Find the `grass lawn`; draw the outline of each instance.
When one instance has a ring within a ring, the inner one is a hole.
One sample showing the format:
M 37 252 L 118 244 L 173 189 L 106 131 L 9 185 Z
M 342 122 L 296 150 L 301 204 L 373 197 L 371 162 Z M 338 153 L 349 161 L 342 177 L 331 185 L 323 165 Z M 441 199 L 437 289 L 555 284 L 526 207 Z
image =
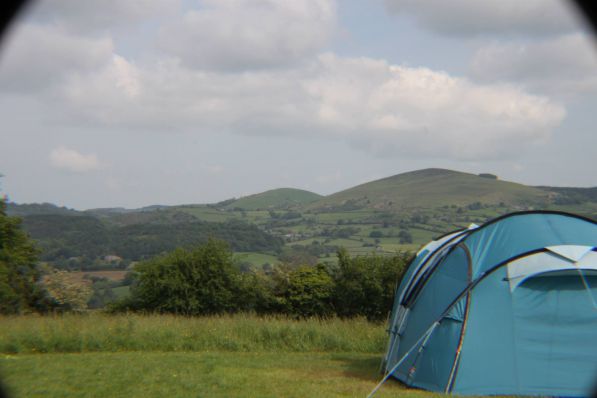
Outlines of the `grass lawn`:
M 249 353 L 227 352 L 118 352 L 114 353 L 71 353 L 27 355 L 1 355 L 0 370 L 12 397 L 141 397 L 145 398 L 156 397 L 365 397 L 381 378 L 378 372 L 380 354 L 340 353 L 271 353 L 263 352 Z M 394 380 L 388 380 L 376 397 L 430 397 L 436 395 L 406 388 Z
M 281 317 L 260 317 L 244 314 L 228 316 L 190 317 L 167 315 L 108 315 L 93 313 L 85 315 L 69 314 L 62 316 L 0 316 L 0 375 L 11 397 L 124 397 L 128 398 L 179 397 L 365 397 L 381 379 L 378 369 L 387 338 L 384 324 L 371 323 L 361 318 L 348 320 L 332 319 L 325 320 L 317 319 L 297 320 Z M 446 397 L 443 395 L 408 388 L 390 378 L 375 397 L 424 398 Z

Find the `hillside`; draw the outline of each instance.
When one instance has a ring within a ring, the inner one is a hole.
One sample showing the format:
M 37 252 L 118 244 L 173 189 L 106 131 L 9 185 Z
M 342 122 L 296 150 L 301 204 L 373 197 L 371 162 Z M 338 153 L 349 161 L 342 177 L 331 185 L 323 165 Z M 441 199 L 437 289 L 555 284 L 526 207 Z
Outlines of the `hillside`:
M 96 217 L 53 214 L 40 214 L 24 216 L 22 225 L 41 251 L 40 259 L 62 268 L 85 269 L 99 269 L 110 266 L 110 260 L 102 260 L 107 256 L 117 256 L 124 260 L 120 265 L 124 267 L 128 262 L 145 259 L 174 249 L 204 243 L 211 237 L 227 241 L 233 250 L 241 252 L 277 252 L 282 244 L 281 240 L 260 229 L 256 226 L 242 221 L 214 222 L 198 221 L 188 214 L 178 213 L 185 216 L 178 220 L 171 218 L 165 219 L 166 222 L 106 223 Z
M 505 205 L 511 207 L 543 206 L 549 203 L 551 199 L 555 194 L 547 190 L 462 172 L 442 169 L 425 169 L 400 174 L 363 184 L 331 195 L 309 205 L 308 208 L 319 211 L 341 211 L 363 209 L 373 209 L 391 211 L 398 211 L 419 208 L 432 208 L 446 206 L 466 206 L 476 202 L 488 205 Z
M 305 190 L 290 188 L 279 188 L 240 198 L 231 202 L 226 204 L 225 208 L 232 209 L 255 210 L 270 210 L 287 209 L 296 206 L 305 205 L 323 198 L 321 195 Z
M 540 186 L 536 188 L 538 188 L 550 192 L 558 194 L 556 195 L 554 201 L 558 204 L 581 204 L 587 202 L 597 202 L 597 187 L 586 188 L 568 187 L 558 187 Z
M 41 258 L 58 266 L 70 268 L 98 268 L 105 256 L 114 254 L 130 261 L 148 257 L 173 248 L 205 241 L 210 236 L 227 240 L 240 255 L 241 261 L 259 267 L 279 261 L 298 264 L 334 261 L 336 249 L 343 247 L 353 255 L 373 252 L 392 254 L 399 250 L 413 251 L 434 237 L 474 222 L 478 224 L 508 212 L 531 209 L 563 210 L 597 219 L 597 188 L 551 187 L 534 187 L 501 180 L 490 174 L 478 175 L 442 169 L 426 169 L 404 173 L 370 182 L 324 197 L 304 190 L 283 188 L 213 204 L 193 204 L 173 206 L 150 206 L 138 209 L 109 208 L 77 211 L 48 204 L 8 204 L 8 214 L 22 216 L 25 229 L 37 242 L 42 251 Z
M 12 202 L 8 202 L 6 211 L 9 216 L 18 216 L 20 217 L 30 215 L 39 215 L 43 214 L 46 215 L 50 214 L 59 215 L 67 215 L 71 216 L 78 215 L 83 215 L 84 213 L 65 207 L 60 207 L 50 203 L 37 203 L 19 204 Z

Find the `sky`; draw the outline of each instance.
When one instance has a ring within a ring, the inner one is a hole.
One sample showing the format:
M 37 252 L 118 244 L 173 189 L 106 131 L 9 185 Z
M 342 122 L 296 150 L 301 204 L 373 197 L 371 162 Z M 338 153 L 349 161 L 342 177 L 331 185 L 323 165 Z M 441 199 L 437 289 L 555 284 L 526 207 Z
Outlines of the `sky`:
M 1 192 L 17 203 L 47 202 L 78 209 L 216 202 L 281 187 L 295 187 L 326 195 L 371 180 L 421 168 L 440 167 L 475 173 L 491 172 L 507 180 L 533 185 L 597 186 L 596 166 L 597 46 L 574 10 L 561 0 L 371 0 L 85 0 L 41 0 L 31 5 L 14 25 L 0 46 L 0 154 Z

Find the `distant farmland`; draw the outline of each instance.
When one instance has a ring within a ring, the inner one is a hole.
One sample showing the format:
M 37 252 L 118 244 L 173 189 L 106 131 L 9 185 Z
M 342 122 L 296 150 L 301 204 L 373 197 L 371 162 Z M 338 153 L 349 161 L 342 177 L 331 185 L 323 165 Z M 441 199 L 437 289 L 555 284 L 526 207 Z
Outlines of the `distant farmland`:
M 90 279 L 94 277 L 97 278 L 104 278 L 113 281 L 122 281 L 125 277 L 127 271 L 119 270 L 105 270 L 101 271 L 77 271 L 71 272 L 72 278 L 76 281 L 82 281 L 85 279 Z

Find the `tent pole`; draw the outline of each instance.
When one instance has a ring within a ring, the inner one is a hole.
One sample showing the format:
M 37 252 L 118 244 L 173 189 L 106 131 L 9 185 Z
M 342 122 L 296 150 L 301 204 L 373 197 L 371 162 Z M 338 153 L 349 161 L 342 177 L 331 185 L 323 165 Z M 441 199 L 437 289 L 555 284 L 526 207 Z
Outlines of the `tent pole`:
M 372 398 L 387 380 L 391 375 L 402 363 L 419 344 L 423 341 L 422 348 L 430 336 L 434 329 L 438 326 L 440 322 L 436 320 L 431 326 L 411 347 L 400 359 L 388 372 L 384 377 L 375 387 L 369 394 L 366 398 Z

